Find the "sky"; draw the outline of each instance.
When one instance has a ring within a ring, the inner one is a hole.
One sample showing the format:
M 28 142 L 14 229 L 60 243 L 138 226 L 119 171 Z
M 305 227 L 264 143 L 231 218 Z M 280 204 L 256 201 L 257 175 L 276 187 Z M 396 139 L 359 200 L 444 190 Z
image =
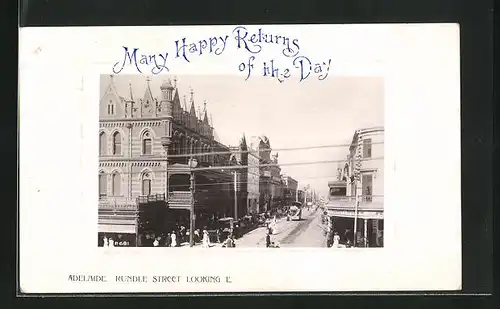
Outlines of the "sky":
M 222 143 L 226 145 L 237 145 L 244 133 L 248 143 L 252 136 L 264 135 L 268 137 L 272 148 L 278 151 L 280 164 L 336 160 L 344 160 L 348 153 L 348 147 L 314 148 L 303 150 L 278 150 L 291 148 L 328 145 L 348 145 L 357 129 L 384 125 L 384 80 L 380 77 L 348 77 L 330 76 L 322 81 L 311 78 L 299 83 L 295 80 L 288 80 L 281 84 L 275 79 L 252 76 L 247 82 L 241 76 L 227 75 L 191 75 L 177 77 L 177 84 L 181 96 L 186 95 L 189 109 L 190 88 L 194 90 L 194 98 L 197 111 L 206 100 L 208 113 L 212 115 L 213 125 Z M 308 184 L 319 193 L 325 196 L 328 190 L 327 182 L 335 179 L 338 162 L 301 165 L 285 165 L 281 167 L 283 173 L 299 181 L 299 187 L 302 188 Z M 144 75 L 116 75 L 113 80 L 120 96 L 129 97 L 129 83 L 131 83 L 134 98 L 143 98 L 147 83 Z M 174 76 L 151 76 L 151 89 L 154 97 L 160 97 L 160 86 L 163 81 Z M 102 75 L 100 85 L 102 95 L 112 79 L 109 75 Z

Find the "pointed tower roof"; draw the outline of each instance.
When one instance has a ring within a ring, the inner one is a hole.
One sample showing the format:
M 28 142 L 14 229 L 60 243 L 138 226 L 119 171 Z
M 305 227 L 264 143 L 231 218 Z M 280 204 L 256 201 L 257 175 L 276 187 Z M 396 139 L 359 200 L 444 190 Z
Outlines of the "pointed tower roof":
M 114 75 L 110 75 L 110 82 L 108 86 L 104 92 L 100 100 L 102 103 L 102 101 L 107 94 L 112 93 L 117 99 L 121 100 L 125 100 L 126 99 L 122 97 L 117 90 L 116 86 L 114 83 Z
M 191 104 L 190 109 L 190 111 L 189 111 L 191 115 L 195 115 L 196 116 L 195 104 L 194 99 L 194 92 L 192 88 L 190 90 L 190 96 L 191 94 L 190 100 Z
M 203 122 L 206 124 L 209 124 L 208 120 L 207 111 L 207 102 L 205 99 L 204 104 L 203 118 Z
M 131 81 L 129 81 L 129 85 L 130 99 L 131 101 L 135 101 L 134 100 L 133 94 Z
M 240 148 L 244 150 L 248 149 L 247 148 L 246 138 L 244 132 L 243 135 L 240 141 Z
M 150 77 L 146 77 L 147 85 L 144 96 L 143 101 L 146 102 L 146 101 L 153 102 L 153 97 L 152 92 L 150 86 L 150 81 L 151 81 Z

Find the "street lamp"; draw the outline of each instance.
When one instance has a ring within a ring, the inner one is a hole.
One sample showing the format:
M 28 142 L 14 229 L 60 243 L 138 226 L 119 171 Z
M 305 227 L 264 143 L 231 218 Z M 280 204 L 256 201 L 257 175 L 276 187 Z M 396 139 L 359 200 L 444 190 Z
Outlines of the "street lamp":
M 191 158 L 190 160 L 189 158 L 188 164 L 190 168 L 190 188 L 191 194 L 190 215 L 190 226 L 189 241 L 190 247 L 194 247 L 194 236 L 195 214 L 194 210 L 195 202 L 195 180 L 194 173 L 193 169 L 197 167 L 198 163 L 196 159 Z

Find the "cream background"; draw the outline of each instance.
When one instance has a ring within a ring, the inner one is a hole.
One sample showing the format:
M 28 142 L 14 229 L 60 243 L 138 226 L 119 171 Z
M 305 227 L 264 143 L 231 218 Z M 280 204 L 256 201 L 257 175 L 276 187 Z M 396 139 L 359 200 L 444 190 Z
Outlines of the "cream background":
M 110 74 L 112 65 L 122 59 L 123 45 L 136 46 L 151 52 L 173 51 L 174 41 L 185 36 L 193 40 L 230 33 L 234 27 L 189 27 L 25 28 L 20 31 L 20 283 L 22 291 L 28 293 L 95 292 L 340 291 L 454 290 L 461 288 L 460 130 L 459 27 L 453 24 L 264 26 L 267 32 L 279 32 L 300 40 L 301 54 L 314 59 L 332 59 L 331 76 L 380 76 L 384 78 L 385 116 L 385 248 L 338 251 L 327 249 L 287 249 L 273 250 L 251 249 L 218 250 L 188 249 L 116 248 L 107 251 L 96 247 L 97 219 L 97 169 L 99 74 Z M 203 55 L 189 64 L 178 61 L 170 62 L 171 73 L 178 75 L 234 74 L 236 78 L 245 78 L 237 69 L 240 62 L 246 61 L 250 54 L 235 48 L 232 41 L 222 56 Z M 232 284 L 117 284 L 112 282 L 113 275 L 231 275 Z M 73 283 L 67 281 L 68 274 L 107 274 L 109 283 Z M 256 59 L 275 58 L 281 49 L 265 46 Z M 436 173 L 446 176 L 446 181 L 438 182 L 431 177 Z M 292 60 L 279 56 L 279 61 L 290 66 Z M 295 81 L 288 81 L 286 87 L 301 87 Z M 446 235 L 446 241 L 437 241 L 437 235 Z M 120 74 L 135 73 L 129 69 Z M 307 79 L 308 83 L 321 81 Z

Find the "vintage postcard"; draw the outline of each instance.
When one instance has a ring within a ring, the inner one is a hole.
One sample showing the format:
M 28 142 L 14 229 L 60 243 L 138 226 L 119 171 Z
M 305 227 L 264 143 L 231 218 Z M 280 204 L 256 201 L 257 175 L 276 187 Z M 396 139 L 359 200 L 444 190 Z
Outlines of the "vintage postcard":
M 459 29 L 455 24 L 380 25 L 254 25 L 170 27 L 28 28 L 20 31 L 20 172 L 19 284 L 22 293 L 158 293 L 165 296 L 180 293 L 267 292 L 424 291 L 458 290 L 461 286 L 460 122 Z M 448 177 L 446 183 L 432 184 L 431 175 L 437 170 Z M 435 241 L 436 233 L 446 231 L 446 242 Z

